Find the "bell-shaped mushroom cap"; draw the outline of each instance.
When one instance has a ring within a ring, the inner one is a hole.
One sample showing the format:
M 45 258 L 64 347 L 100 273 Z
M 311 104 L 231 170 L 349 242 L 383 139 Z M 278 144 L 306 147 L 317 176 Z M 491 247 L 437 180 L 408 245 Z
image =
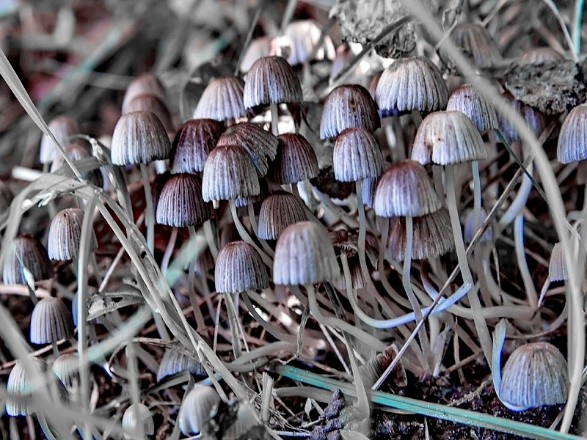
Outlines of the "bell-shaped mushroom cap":
M 432 163 L 440 165 L 450 165 L 465 162 L 484 159 L 487 157 L 487 150 L 479 132 L 470 119 L 463 113 L 459 111 L 439 111 L 428 115 L 422 122 L 416 134 L 414 141 L 411 158 L 425 165 Z
M 48 234 L 48 243 L 47 247 L 49 258 L 55 260 L 65 261 L 74 259 L 78 256 L 84 212 L 82 209 L 74 208 L 67 208 L 57 213 L 51 222 Z
M 575 162 L 587 159 L 587 104 L 582 104 L 573 108 L 566 117 L 562 125 L 558 139 L 557 154 L 558 161 L 564 164 Z
M 345 129 L 355 127 L 362 127 L 370 131 L 374 131 L 380 126 L 380 122 L 376 105 L 367 89 L 359 85 L 342 85 L 333 89 L 328 96 L 324 103 L 320 127 L 320 135 L 321 139 L 331 138 L 337 136 Z
M 273 279 L 275 284 L 288 285 L 299 285 L 314 284 L 335 279 L 340 273 L 334 249 L 327 230 L 320 224 L 308 221 L 303 221 L 289 226 L 280 234 L 276 246 L 273 270 Z
M 475 224 L 475 210 L 470 210 L 466 217 L 465 222 L 463 233 L 465 243 L 471 243 L 477 231 Z M 493 240 L 493 232 L 491 224 L 489 224 L 482 235 L 480 239 L 481 242 L 487 242 Z M 481 208 L 479 217 L 478 222 L 478 227 L 482 226 L 487 216 L 486 210 L 483 208 Z
M 5 284 L 27 284 L 24 268 L 29 271 L 34 280 L 41 280 L 50 278 L 52 274 L 52 270 L 51 263 L 48 256 L 47 251 L 39 240 L 30 236 L 22 235 L 13 240 L 5 257 L 3 271 L 3 279 Z
M 568 273 L 566 264 L 564 260 L 564 254 L 562 246 L 560 242 L 556 242 L 552 249 L 550 258 L 549 263 L 549 274 L 548 278 L 550 282 L 564 281 L 568 280 Z
M 148 163 L 157 160 L 167 159 L 171 148 L 169 138 L 163 125 L 157 116 L 150 112 L 141 112 L 128 113 L 121 116 L 115 127 L 112 139 L 111 150 L 111 155 L 113 164 L 118 165 L 124 165 L 144 163 Z
M 258 59 L 269 56 L 271 51 L 271 38 L 267 36 L 263 36 L 252 40 L 245 52 L 242 58 L 240 65 L 240 71 L 244 73 L 248 72 L 252 66 Z
M 128 113 L 127 107 L 128 103 L 138 96 L 143 95 L 153 95 L 163 101 L 165 100 L 165 92 L 163 87 L 157 78 L 153 75 L 149 73 L 145 73 L 140 75 L 133 79 L 126 89 L 122 105 L 122 113 Z
M 237 145 L 219 145 L 210 152 L 206 161 L 203 174 L 202 191 L 204 201 L 208 202 L 214 200 L 227 200 L 257 195 L 260 191 L 260 184 L 253 164 L 247 152 L 241 147 Z
M 202 189 L 200 179 L 198 176 L 191 174 L 175 174 L 165 183 L 159 197 L 156 213 L 156 223 L 174 227 L 183 227 L 200 225 L 211 217 L 211 209 L 208 203 L 204 202 L 202 198 Z
M 512 354 L 506 363 L 502 371 L 502 380 L 500 390 L 500 398 L 511 405 L 525 409 L 539 407 L 545 405 L 553 405 L 566 403 L 568 397 L 569 383 L 567 361 L 555 346 L 546 342 L 535 342 L 520 346 Z
M 543 64 L 543 63 L 560 61 L 564 60 L 564 56 L 555 50 L 549 47 L 537 47 L 526 50 L 519 58 L 520 64 Z
M 298 197 L 288 192 L 280 191 L 271 195 L 264 200 L 261 206 L 258 221 L 258 237 L 264 240 L 276 240 L 282 231 L 289 226 L 295 223 L 307 220 L 307 216 L 304 207 L 303 203 Z
M 73 325 L 71 316 L 66 306 L 59 298 L 51 297 L 45 297 L 38 302 L 35 306 L 32 313 L 30 327 L 30 339 L 33 344 L 47 344 L 70 338 L 73 334 Z
M 375 178 L 382 174 L 383 168 L 383 156 L 376 139 L 370 132 L 363 128 L 358 127 L 346 129 L 339 134 L 335 141 L 333 153 L 333 168 L 336 180 L 344 182 L 354 182 L 368 178 Z
M 69 354 L 63 354 L 57 357 L 53 363 L 52 368 L 53 373 L 58 377 L 67 390 L 74 390 L 80 385 L 79 370 L 79 359 L 77 355 Z
M 287 133 L 278 136 L 279 141 L 276 158 L 272 166 L 272 176 L 274 181 L 279 184 L 291 184 L 316 177 L 319 173 L 318 162 L 316 155 L 311 145 L 302 135 L 294 133 Z
M 197 435 L 201 433 L 205 425 L 215 414 L 220 401 L 220 397 L 214 388 L 196 384 L 193 389 L 188 392 L 181 405 L 178 417 L 178 421 L 181 432 L 185 435 Z
M 223 437 L 223 440 L 241 439 L 242 438 L 252 438 L 245 435 L 258 424 L 250 404 L 246 404 L 240 403 L 236 412 L 234 422 L 226 431 Z
M 451 33 L 451 37 L 454 43 L 463 50 L 466 55 L 471 58 L 472 62 L 479 68 L 488 68 L 496 65 L 502 62 L 502 57 L 493 39 L 487 30 L 479 24 L 469 23 L 463 23 L 456 26 Z M 443 58 L 447 60 L 445 45 L 441 45 L 440 53 Z
M 493 106 L 469 84 L 465 84 L 456 88 L 451 95 L 448 101 L 447 110 L 456 110 L 460 111 L 469 117 L 478 130 L 481 132 L 499 128 L 497 114 Z
M 403 216 L 418 217 L 438 211 L 442 206 L 440 199 L 435 190 L 433 184 L 424 167 L 418 162 L 411 160 L 406 160 L 391 165 L 381 177 L 375 193 L 374 210 L 378 216 L 387 217 L 398 217 Z
M 237 145 L 243 148 L 249 154 L 250 158 L 254 165 L 258 175 L 261 177 L 267 174 L 269 167 L 269 161 L 274 160 L 277 153 L 278 139 L 271 133 L 265 130 L 261 127 L 253 123 L 243 122 L 230 127 L 219 137 L 217 145 Z
M 19 396 L 32 396 L 33 383 L 32 382 L 34 377 L 38 378 L 42 376 L 47 369 L 45 362 L 33 357 L 29 357 L 34 371 L 28 371 L 25 367 L 23 360 L 17 360 L 9 374 L 6 386 L 6 390 L 8 394 Z M 11 399 L 7 399 L 6 404 L 6 413 L 12 417 L 25 415 L 29 415 L 33 413 L 33 409 L 24 402 Z
M 175 131 L 173 124 L 171 115 L 165 103 L 157 97 L 153 95 L 145 94 L 147 95 L 140 95 L 132 99 L 128 104 L 122 114 L 126 114 L 136 112 L 151 112 L 159 119 L 167 132 L 171 132 Z
M 125 438 L 135 438 L 136 431 L 141 431 L 145 435 L 154 435 L 154 425 L 153 416 L 148 407 L 140 403 L 133 403 L 124 412 L 122 420 L 122 428 L 131 434 L 124 434 Z
M 428 258 L 435 258 L 451 251 L 454 247 L 454 239 L 450 223 L 449 215 L 447 210 L 443 208 L 435 212 L 419 217 L 413 218 L 413 228 L 412 259 L 417 260 Z M 389 233 L 387 254 L 392 260 L 399 261 L 404 261 L 406 230 L 404 217 L 392 218 Z
M 260 256 L 253 246 L 243 241 L 233 241 L 224 246 L 218 254 L 215 269 L 215 281 L 216 291 L 220 293 L 237 293 L 249 290 L 261 290 L 267 287 L 269 283 L 269 279 L 266 268 Z
M 334 46 L 329 36 L 323 32 L 317 24 L 312 20 L 301 20 L 297 21 L 292 21 L 285 29 L 284 34 L 291 43 L 291 52 L 287 60 L 293 66 L 300 64 L 307 63 L 316 60 L 333 59 L 335 54 Z
M 297 75 L 293 69 L 284 58 L 275 56 L 259 58 L 251 67 L 245 79 L 244 94 L 244 106 L 248 109 L 262 105 L 286 103 L 298 103 L 302 101 L 302 90 L 300 82 Z
M 536 136 L 539 136 L 546 126 L 546 120 L 544 116 L 541 112 L 534 108 L 525 104 L 521 101 L 517 100 L 509 93 L 504 93 L 503 97 L 509 101 L 511 105 L 517 112 L 523 116 L 526 123 L 532 130 Z M 520 140 L 520 137 L 518 132 L 511 123 L 509 119 L 500 113 L 498 116 L 501 131 L 506 140 L 510 143 Z
M 184 371 L 187 371 L 193 375 L 200 376 L 205 376 L 206 374 L 205 370 L 199 361 L 190 356 L 189 356 L 173 346 L 171 346 L 166 349 L 159 366 L 157 373 L 157 381 L 159 382 L 165 378 Z
M 185 122 L 177 132 L 173 142 L 170 157 L 171 169 L 173 173 L 194 173 L 203 171 L 205 162 L 209 153 L 216 145 L 224 129 L 223 124 L 211 119 L 192 119 Z
M 53 134 L 59 143 L 63 146 L 67 144 L 70 136 L 76 134 L 80 133 L 80 127 L 78 122 L 74 118 L 67 116 L 59 116 L 50 121 L 48 125 L 49 129 Z M 48 136 L 44 134 L 41 140 L 40 149 L 40 160 L 43 164 L 52 162 L 55 158 L 57 154 L 57 147 L 52 139 Z
M 75 140 L 65 146 L 64 149 L 67 158 L 72 161 L 76 161 L 91 157 L 92 155 L 89 144 L 82 140 Z M 81 174 L 82 176 L 91 183 L 101 187 L 103 184 L 103 176 L 99 169 L 95 169 Z M 50 168 L 50 172 L 55 172 L 64 166 L 64 169 L 71 170 L 63 155 L 59 154 L 54 159 Z
M 243 101 L 243 96 L 244 82 L 241 78 L 234 76 L 216 78 L 212 80 L 205 89 L 199 101 L 194 113 L 194 118 L 204 118 L 222 121 L 233 120 L 245 116 L 246 112 Z
M 375 96 L 382 117 L 399 115 L 416 110 L 423 112 L 428 112 L 445 109 L 448 98 L 448 90 L 440 72 L 437 67 L 428 60 L 422 57 L 411 57 L 397 60 L 382 72 L 377 85 Z

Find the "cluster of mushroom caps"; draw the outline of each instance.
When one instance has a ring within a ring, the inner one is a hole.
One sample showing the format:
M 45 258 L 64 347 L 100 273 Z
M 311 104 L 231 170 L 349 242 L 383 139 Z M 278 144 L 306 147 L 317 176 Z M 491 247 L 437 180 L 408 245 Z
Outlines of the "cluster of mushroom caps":
M 138 76 L 128 88 L 110 146 L 112 164 L 130 170 L 133 165 L 140 168 L 145 190 L 146 245 L 151 253 L 155 250 L 155 223 L 173 228 L 161 264 L 163 271 L 169 266 L 179 229 L 186 228 L 192 236 L 204 234 L 208 245 L 206 254 L 213 264 L 216 292 L 226 294 L 236 357 L 240 354 L 239 313 L 231 295 L 240 295 L 249 304 L 248 292 L 271 288 L 271 283 L 287 286 L 319 323 L 337 327 L 370 344 L 374 337 L 336 317 L 328 316 L 319 303 L 320 288 L 330 284 L 345 294 L 359 319 L 373 327 L 388 330 L 446 312 L 467 296 L 471 309 L 481 308 L 465 246 L 478 231 L 482 240 L 491 240 L 491 234 L 480 234 L 486 218 L 478 164 L 489 156 L 482 134 L 500 129 L 511 142 L 518 135 L 501 122 L 489 102 L 470 85 L 460 85 L 450 95 L 440 70 L 424 57 L 398 59 L 375 78 L 370 90 L 358 84 L 344 84 L 333 88 L 323 102 L 319 137 L 332 147 L 332 168 L 336 182 L 354 182 L 358 222 L 347 224 L 344 244 L 336 242 L 342 235 L 317 218 L 316 205 L 344 218 L 331 199 L 309 181 L 320 175 L 316 146 L 300 133 L 299 105 L 304 102 L 301 80 L 285 58 L 265 55 L 250 63 L 245 79 L 235 76 L 214 78 L 206 87 L 191 118 L 175 132 L 161 84 L 151 75 Z M 506 363 L 500 396 L 514 409 L 565 403 L 568 384 L 566 361 L 556 348 L 544 342 L 522 345 Z M 84 211 L 76 207 L 57 212 L 48 231 L 47 250 L 38 239 L 25 235 L 17 237 L 4 264 L 4 283 L 34 287 L 34 282 L 53 277 L 50 261 L 76 261 L 79 251 Z M 413 292 L 412 261 L 434 259 L 455 249 L 463 283 L 440 300 L 434 288 L 425 290 L 434 306 L 422 306 L 422 292 Z M 53 344 L 73 337 L 73 319 L 61 299 L 48 296 L 37 302 L 31 320 L 30 341 L 35 344 Z M 581 105 L 570 112 L 559 136 L 559 158 L 562 163 L 587 159 L 584 140 L 587 132 L 587 105 Z M 184 400 L 179 416 L 183 434 L 197 434 L 220 399 L 212 387 L 195 386 Z M 53 120 L 49 126 L 60 141 L 68 141 L 66 151 L 72 161 L 92 156 L 85 141 L 70 139 L 81 130 L 72 118 L 63 117 Z M 381 288 L 394 297 L 396 315 L 389 319 L 376 319 L 361 310 L 359 291 L 366 296 Z M 202 373 L 200 364 L 170 348 L 161 365 L 159 379 L 184 369 Z M 462 164 L 470 164 L 473 183 L 473 209 L 465 222 L 469 232 L 461 230 Z M 152 194 L 150 163 L 168 160 L 170 170 L 156 194 Z M 401 264 L 404 295 L 388 284 L 384 260 Z M 44 140 L 40 150 L 43 163 L 53 162 L 52 170 L 64 165 L 51 144 Z M 404 144 L 406 134 L 400 116 L 411 114 L 416 123 L 409 157 Z M 63 365 L 72 357 L 61 355 L 52 367 L 67 389 L 74 386 Z M 83 175 L 92 185 L 116 187 L 110 176 L 94 171 Z M 17 363 L 8 380 L 8 391 L 20 392 L 24 372 Z M 240 240 L 217 239 L 220 222 L 235 225 Z M 539 119 L 531 109 L 513 100 L 530 124 Z M 388 151 L 383 152 L 376 131 L 383 123 L 388 139 Z M 128 414 L 128 420 L 145 415 L 150 411 L 144 405 Z M 10 415 L 27 414 L 27 406 L 8 405 Z M 280 122 L 287 121 L 288 133 L 281 133 Z M 152 420 L 144 426 L 146 434 L 152 433 Z M 533 128 L 539 133 L 542 127 L 537 123 Z

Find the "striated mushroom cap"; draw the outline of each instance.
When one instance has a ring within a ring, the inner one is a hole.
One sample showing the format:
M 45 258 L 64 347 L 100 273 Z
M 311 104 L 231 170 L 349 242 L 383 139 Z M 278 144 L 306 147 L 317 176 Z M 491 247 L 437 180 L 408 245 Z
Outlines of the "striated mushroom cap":
M 316 177 L 319 173 L 317 157 L 311 145 L 302 135 L 293 133 L 287 133 L 278 136 L 278 146 L 275 160 L 271 167 L 273 180 L 279 184 L 292 184 Z
M 246 109 L 250 109 L 262 105 L 286 103 L 300 103 L 303 99 L 301 85 L 297 75 L 291 66 L 284 58 L 276 56 L 269 56 L 258 59 L 251 67 L 247 74 L 244 89 L 244 104 Z
M 183 227 L 199 225 L 211 218 L 211 206 L 202 200 L 202 188 L 199 176 L 191 174 L 175 174 L 165 183 L 161 191 L 158 201 L 156 213 L 156 219 L 157 223 L 174 227 Z
M 51 297 L 45 297 L 36 304 L 31 315 L 30 332 L 30 339 L 33 344 L 48 344 L 56 342 L 63 339 L 67 339 L 73 336 L 73 325 L 71 316 L 65 304 L 59 298 Z
M 276 240 L 283 230 L 289 226 L 295 223 L 307 220 L 307 216 L 304 207 L 303 203 L 298 197 L 288 192 L 280 191 L 271 195 L 264 200 L 261 206 L 258 221 L 258 237 L 264 240 Z
M 203 171 L 205 162 L 209 153 L 216 145 L 221 135 L 224 130 L 224 126 L 219 122 L 209 119 L 192 119 L 185 122 L 177 132 L 173 142 L 170 154 L 170 162 L 172 173 L 195 173 Z
M 211 119 L 218 121 L 225 121 L 237 119 L 246 115 L 243 99 L 244 86 L 244 82 L 241 78 L 234 76 L 215 78 L 207 86 L 202 95 L 194 112 L 194 118 Z
M 456 88 L 451 95 L 447 104 L 447 110 L 456 110 L 460 111 L 469 117 L 480 133 L 481 132 L 499 128 L 497 114 L 493 106 L 469 84 L 465 84 Z
M 4 260 L 3 275 L 3 280 L 5 284 L 28 284 L 25 275 L 24 268 L 30 272 L 34 280 L 41 280 L 50 278 L 52 274 L 52 268 L 47 251 L 41 242 L 32 236 L 22 235 L 15 238 L 12 242 Z
M 77 258 L 79 251 L 84 213 L 83 209 L 75 208 L 67 208 L 57 213 L 51 222 L 48 235 L 48 246 L 47 244 L 48 255 L 51 260 L 67 261 Z M 91 244 L 96 244 L 93 240 Z
M 153 416 L 148 407 L 140 403 L 132 403 L 124 412 L 122 420 L 122 425 L 123 429 L 130 433 L 135 433 L 138 431 L 142 431 L 144 435 L 153 435 L 155 430 L 154 425 Z M 131 434 L 125 434 L 125 438 L 136 438 Z
M 383 156 L 376 138 L 370 132 L 363 128 L 357 127 L 355 128 L 349 128 L 340 133 L 336 139 L 333 152 L 333 169 L 336 180 L 344 182 L 354 182 L 368 178 L 375 178 L 380 176 L 383 170 Z
M 266 268 L 260 256 L 253 246 L 243 241 L 234 241 L 225 245 L 218 254 L 215 269 L 215 279 L 216 291 L 220 293 L 237 293 L 249 290 L 261 290 L 269 286 L 269 279 Z
M 64 147 L 68 142 L 70 136 L 80 133 L 80 127 L 78 121 L 71 117 L 67 116 L 58 116 L 50 121 L 48 124 L 49 129 L 53 134 L 59 143 Z M 51 137 L 44 134 L 42 137 L 40 147 L 40 160 L 43 164 L 52 162 L 57 155 L 57 147 Z
M 557 155 L 558 161 L 564 164 L 580 161 L 587 159 L 587 104 L 582 104 L 573 108 L 569 113 L 562 124 L 558 140 L 557 151 Z

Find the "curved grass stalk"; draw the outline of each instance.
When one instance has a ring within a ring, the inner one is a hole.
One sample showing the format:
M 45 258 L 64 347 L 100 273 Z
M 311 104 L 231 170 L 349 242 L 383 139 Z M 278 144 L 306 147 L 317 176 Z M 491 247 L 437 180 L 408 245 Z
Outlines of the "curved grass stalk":
M 234 223 L 239 234 L 242 240 L 254 247 L 261 257 L 263 261 L 268 267 L 271 271 L 273 266 L 273 262 L 271 258 L 256 244 L 248 232 L 244 227 L 241 222 L 238 216 L 234 199 L 230 199 L 229 202 L 230 210 Z

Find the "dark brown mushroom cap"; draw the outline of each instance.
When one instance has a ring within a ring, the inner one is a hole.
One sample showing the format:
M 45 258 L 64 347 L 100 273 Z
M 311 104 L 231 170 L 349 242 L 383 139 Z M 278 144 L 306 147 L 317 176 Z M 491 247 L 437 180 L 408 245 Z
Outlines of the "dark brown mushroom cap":
M 111 150 L 111 155 L 113 164 L 118 165 L 126 165 L 144 163 L 149 163 L 153 161 L 167 159 L 171 149 L 171 145 L 165 129 L 159 118 L 150 112 L 134 112 L 122 115 L 115 127 L 112 139 Z
M 375 178 L 382 174 L 383 168 L 383 156 L 376 138 L 370 132 L 363 128 L 359 127 L 345 129 L 341 132 L 336 139 L 333 152 L 333 168 L 336 179 L 343 182 L 354 182 L 368 178 Z
M 555 50 L 549 47 L 537 47 L 526 50 L 519 58 L 521 64 L 541 64 L 551 62 L 561 61 L 565 59 L 563 55 Z
M 411 160 L 404 160 L 389 167 L 381 177 L 375 195 L 374 210 L 378 216 L 387 217 L 399 217 L 403 216 L 418 217 L 435 212 L 442 208 L 441 201 L 434 188 L 433 184 L 424 167 L 418 162 Z
M 320 135 L 321 139 L 336 137 L 345 129 L 355 127 L 363 127 L 369 131 L 374 131 L 380 126 L 380 122 L 376 105 L 366 88 L 359 85 L 342 85 L 333 89 L 328 96 L 324 103 L 320 127 Z
M 253 246 L 243 241 L 233 241 L 224 246 L 218 254 L 215 269 L 215 281 L 216 291 L 220 293 L 235 293 L 244 292 L 250 290 L 261 290 L 269 286 L 269 279 L 266 268 L 260 256 Z
M 260 190 L 259 180 L 253 163 L 243 147 L 236 145 L 219 145 L 210 152 L 206 161 L 203 174 L 202 193 L 204 201 L 208 202 L 214 200 L 227 200 L 253 196 L 259 194 Z
M 82 209 L 74 208 L 67 208 L 57 213 L 51 222 L 48 234 L 48 241 L 47 248 L 50 260 L 66 261 L 78 258 L 84 212 Z M 96 243 L 92 240 L 92 246 Z
M 49 130 L 51 131 L 59 143 L 63 146 L 67 144 L 70 136 L 80 133 L 80 127 L 78 122 L 74 118 L 67 116 L 58 116 L 48 123 Z M 40 159 L 41 163 L 49 163 L 53 161 L 57 154 L 57 147 L 52 139 L 48 136 L 44 134 L 41 140 L 40 149 Z
M 470 23 L 463 23 L 456 26 L 451 33 L 451 37 L 456 46 L 461 48 L 466 55 L 471 58 L 472 62 L 479 68 L 487 68 L 495 66 L 502 62 L 502 57 L 495 42 L 487 29 L 478 24 Z M 445 47 L 445 45 L 441 45 L 440 50 L 441 57 L 446 60 L 449 60 Z
M 129 102 L 122 114 L 126 114 L 136 112 L 151 112 L 159 119 L 167 132 L 171 132 L 175 131 L 172 120 L 172 117 L 165 103 L 159 98 L 153 95 L 146 94 L 137 96 Z
M 3 279 L 5 284 L 27 284 L 23 268 L 24 267 L 30 272 L 34 280 L 42 280 L 50 278 L 52 274 L 52 267 L 46 250 L 42 243 L 37 239 L 30 236 L 22 235 L 13 240 L 4 261 L 3 274 Z
M 307 216 L 304 207 L 303 203 L 298 197 L 288 192 L 280 191 L 271 195 L 264 200 L 261 206 L 258 221 L 258 229 L 257 233 L 258 237 L 264 240 L 276 240 L 282 231 L 289 226 L 298 222 L 307 220 Z
M 493 106 L 469 84 L 465 84 L 456 88 L 451 95 L 448 101 L 447 110 L 456 110 L 460 111 L 469 117 L 479 131 L 484 132 L 490 130 L 499 128 L 497 114 Z
M 302 135 L 294 133 L 286 133 L 277 137 L 279 141 L 275 160 L 271 166 L 273 180 L 279 184 L 292 184 L 316 177 L 319 173 L 318 162 L 316 155 L 311 145 Z
M 240 146 L 249 154 L 250 158 L 254 165 L 258 175 L 261 177 L 266 175 L 268 171 L 270 161 L 274 160 L 277 153 L 278 140 L 275 136 L 258 125 L 248 122 L 244 122 L 230 126 L 219 138 L 217 145 L 236 145 Z
M 454 249 L 454 241 L 448 211 L 443 208 L 435 212 L 419 217 L 413 219 L 412 259 L 417 260 L 441 256 Z M 405 218 L 400 217 L 390 219 L 390 230 L 387 245 L 387 256 L 391 259 L 397 261 L 403 261 L 405 256 L 406 234 Z
M 250 109 L 262 105 L 286 103 L 300 103 L 303 99 L 301 85 L 297 75 L 291 66 L 284 58 L 275 56 L 259 58 L 251 67 L 246 76 L 244 90 L 244 102 L 245 108 Z
M 502 372 L 502 380 L 500 390 L 500 398 L 509 404 L 526 409 L 550 405 L 565 404 L 568 398 L 569 382 L 567 361 L 555 346 L 546 342 L 535 342 L 519 346 L 507 360 Z
M 216 78 L 210 82 L 204 91 L 199 101 L 194 113 L 194 118 L 204 118 L 222 121 L 233 120 L 245 116 L 246 112 L 243 101 L 244 82 L 241 78 L 234 76 Z
M 562 124 L 558 140 L 557 151 L 557 155 L 558 161 L 564 164 L 581 161 L 587 159 L 587 104 L 582 104 L 573 108 L 569 113 Z
M 30 332 L 30 341 L 35 344 L 48 344 L 56 342 L 63 339 L 67 339 L 73 336 L 73 325 L 71 316 L 65 304 L 59 298 L 51 297 L 45 297 L 36 304 L 31 315 Z
M 384 70 L 377 84 L 375 99 L 377 103 L 382 117 L 400 115 L 416 110 L 423 112 L 430 112 L 445 109 L 448 99 L 448 90 L 440 72 L 437 67 L 428 60 L 422 57 L 413 57 L 398 59 L 390 66 Z
M 170 159 L 171 169 L 173 173 L 194 173 L 203 171 L 205 162 L 209 153 L 216 145 L 224 129 L 223 124 L 211 119 L 192 119 L 185 122 L 180 128 L 176 134 L 171 148 Z
M 158 200 L 156 215 L 156 219 L 157 223 L 174 227 L 183 227 L 200 225 L 211 217 L 211 206 L 202 200 L 202 189 L 200 179 L 198 176 L 191 174 L 175 174 L 164 185 Z
M 273 279 L 275 284 L 286 285 L 301 285 L 314 284 L 335 279 L 340 272 L 332 243 L 325 227 L 317 223 L 304 221 L 289 226 L 280 234 L 276 246 L 273 270 Z
M 153 95 L 165 102 L 165 92 L 163 87 L 159 80 L 151 73 L 144 73 L 133 79 L 126 89 L 122 105 L 122 112 L 127 113 L 127 107 L 128 103 L 138 96 L 143 95 Z
M 432 163 L 440 165 L 449 165 L 476 160 L 481 160 L 487 158 L 487 150 L 479 132 L 470 119 L 463 113 L 459 111 L 440 111 L 429 114 L 422 122 L 416 134 L 414 141 L 411 158 L 425 165 Z

